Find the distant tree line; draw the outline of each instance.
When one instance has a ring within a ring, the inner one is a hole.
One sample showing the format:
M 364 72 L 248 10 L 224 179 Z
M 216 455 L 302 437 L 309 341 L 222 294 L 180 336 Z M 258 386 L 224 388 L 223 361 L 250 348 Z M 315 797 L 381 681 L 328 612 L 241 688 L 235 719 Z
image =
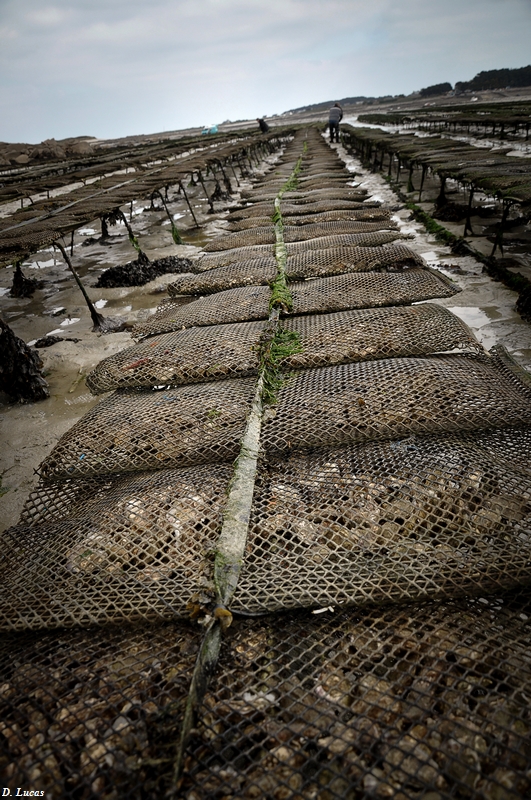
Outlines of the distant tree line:
M 531 65 L 520 68 L 483 71 L 479 73 L 470 81 L 458 82 L 454 85 L 457 93 L 467 91 L 478 91 L 492 89 L 503 89 L 509 87 L 520 87 L 531 86 Z M 338 101 L 342 106 L 354 105 L 361 102 L 366 104 L 392 102 L 405 97 L 403 94 L 378 97 L 359 96 L 343 98 Z M 444 94 L 453 90 L 452 83 L 444 82 L 423 88 L 418 92 L 422 98 Z M 292 113 L 301 112 L 321 112 L 329 108 L 336 100 L 329 100 L 323 102 L 292 109 Z
M 456 92 L 489 90 L 490 89 L 503 89 L 509 87 L 520 87 L 531 86 L 531 65 L 521 68 L 492 70 L 479 72 L 471 81 L 456 82 L 455 87 Z M 447 82 L 426 87 L 420 90 L 420 97 L 426 97 L 443 94 L 452 91 L 452 85 Z
M 455 86 L 455 91 L 463 91 L 467 90 L 476 91 L 490 89 L 501 89 L 509 87 L 520 87 L 531 86 L 531 64 L 525 67 L 513 69 L 504 69 L 484 71 L 477 74 L 471 81 L 465 82 L 457 82 Z
M 443 94 L 452 91 L 452 86 L 448 81 L 443 83 L 437 84 L 424 88 L 420 90 L 420 97 L 426 97 Z

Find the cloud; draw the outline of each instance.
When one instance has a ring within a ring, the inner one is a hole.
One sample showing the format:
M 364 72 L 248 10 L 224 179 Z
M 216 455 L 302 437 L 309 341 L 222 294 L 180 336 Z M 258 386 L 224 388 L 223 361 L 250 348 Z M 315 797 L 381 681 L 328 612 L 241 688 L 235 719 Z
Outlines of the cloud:
M 528 0 L 403 0 L 399 3 L 388 0 L 237 0 L 81 0 L 56 0 L 48 5 L 42 0 L 3 0 L 0 15 L 0 68 L 4 77 L 0 91 L 0 103 L 9 111 L 1 116 L 0 139 L 35 141 L 85 133 L 102 136 L 115 136 L 199 125 L 212 120 L 244 118 L 344 96 L 408 93 L 430 83 L 470 79 L 478 70 L 527 64 L 531 8 Z

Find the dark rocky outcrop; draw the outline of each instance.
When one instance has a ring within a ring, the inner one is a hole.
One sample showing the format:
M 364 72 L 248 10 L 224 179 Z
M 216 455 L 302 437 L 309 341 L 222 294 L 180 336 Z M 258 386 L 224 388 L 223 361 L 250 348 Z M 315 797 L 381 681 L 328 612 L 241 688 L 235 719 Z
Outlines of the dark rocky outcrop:
M 48 385 L 42 375 L 43 363 L 38 353 L 26 345 L 24 341 L 17 337 L 7 324 L 0 319 L 0 390 L 4 392 L 15 401 L 26 403 L 46 399 L 49 395 Z
M 104 271 L 99 278 L 95 286 L 101 288 L 107 288 L 145 285 L 150 281 L 164 274 L 173 273 L 183 273 L 190 272 L 192 268 L 192 263 L 189 259 L 170 256 L 150 262 L 145 262 L 139 259 L 120 266 L 112 267 Z

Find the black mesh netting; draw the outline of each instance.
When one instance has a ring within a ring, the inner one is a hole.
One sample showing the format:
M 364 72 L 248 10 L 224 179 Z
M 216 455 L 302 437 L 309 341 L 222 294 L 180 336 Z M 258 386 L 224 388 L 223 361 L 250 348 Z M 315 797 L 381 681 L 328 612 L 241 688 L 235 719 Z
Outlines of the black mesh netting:
M 244 247 L 202 257 L 196 275 L 178 280 L 171 291 L 217 292 L 184 306 L 183 297 L 170 299 L 136 333 L 158 334 L 103 361 L 87 379 L 93 392 L 118 388 L 68 430 L 45 460 L 18 524 L 0 536 L 0 766 L 4 796 L 123 800 L 266 798 L 270 800 L 367 800 L 522 800 L 531 794 L 530 644 L 528 587 L 531 579 L 531 379 L 500 346 L 487 355 L 459 319 L 442 307 L 414 302 L 459 291 L 402 244 L 381 246 L 400 235 L 390 232 L 328 236 L 288 244 L 287 277 L 314 279 L 292 283 L 293 313 L 266 322 L 277 267 L 272 246 Z M 257 237 L 256 222 L 272 213 L 272 197 L 300 171 L 297 188 L 281 197 L 286 239 L 288 207 L 299 231 L 323 224 L 302 215 L 362 208 L 362 223 L 377 204 L 359 203 L 366 191 L 341 186 L 349 175 L 316 128 L 304 128 L 284 138 L 285 152 L 251 195 L 260 201 L 229 216 L 244 221 L 241 234 Z M 249 160 L 267 152 L 267 136 L 249 135 Z M 201 156 L 195 169 L 214 164 Z
M 459 596 L 497 590 L 531 580 L 531 472 L 522 458 L 531 443 L 531 428 L 405 438 L 295 456 L 268 465 L 256 484 L 245 565 L 232 607 L 245 613 L 293 607 L 351 603 L 402 602 L 407 599 Z
M 5 532 L 2 537 L 3 562 L 0 613 L 0 629 L 47 628 L 159 617 L 187 616 L 187 606 L 194 594 L 209 584 L 211 561 L 207 555 L 216 545 L 227 488 L 232 472 L 232 464 L 159 471 L 83 481 L 70 481 L 41 487 L 31 495 L 23 516 L 27 521 Z M 25 585 L 24 600 L 19 594 Z
M 382 230 L 398 228 L 397 224 L 388 220 L 372 222 L 364 221 L 342 220 L 295 226 L 283 225 L 283 236 L 284 242 L 299 242 L 318 238 L 324 236 L 375 232 Z M 215 238 L 202 248 L 206 252 L 216 252 L 257 245 L 275 244 L 275 232 L 271 222 L 265 226 L 226 234 Z
M 347 210 L 329 210 L 325 212 L 317 213 L 309 213 L 305 215 L 287 215 L 283 213 L 283 222 L 285 226 L 305 226 L 317 223 L 323 223 L 341 220 L 350 220 L 370 222 L 380 222 L 389 220 L 391 217 L 391 212 L 385 209 L 372 209 Z M 240 221 L 232 222 L 229 221 L 229 230 L 234 231 L 242 231 L 263 226 L 271 225 L 271 213 L 267 216 L 251 217 Z
M 293 301 L 293 314 L 304 314 L 383 306 L 402 305 L 440 297 L 450 297 L 460 291 L 458 287 L 432 271 L 420 269 L 410 269 L 402 273 L 351 273 L 303 282 L 295 282 L 290 285 Z M 196 326 L 215 325 L 239 321 L 264 319 L 268 318 L 271 290 L 266 286 L 248 286 L 211 294 L 184 305 L 177 298 L 163 302 L 156 313 L 133 328 L 133 336 L 140 337 Z
M 207 694 L 187 755 L 183 797 L 194 800 L 205 796 L 290 799 L 314 797 L 329 800 L 380 798 L 441 800 L 445 798 L 473 798 L 477 800 L 514 800 L 528 796 L 531 785 L 529 735 L 531 728 L 526 690 L 529 680 L 530 612 L 525 595 L 364 611 L 327 611 L 321 618 L 302 613 L 239 623 L 230 636 L 211 690 Z
M 101 401 L 64 434 L 52 451 L 43 461 L 39 469 L 43 479 L 66 478 L 81 475 L 93 475 L 125 471 L 162 468 L 167 466 L 202 463 L 236 458 L 240 439 L 243 433 L 247 416 L 255 390 L 255 379 L 243 378 L 182 386 L 172 389 L 145 392 L 120 390 Z
M 384 246 L 368 247 L 343 246 L 312 250 L 290 256 L 286 265 L 286 275 L 289 279 L 319 277 L 350 272 L 379 271 L 377 270 L 399 271 L 407 267 L 414 266 L 425 268 L 426 264 L 420 256 L 407 246 L 400 244 L 389 244 Z M 168 293 L 172 296 L 183 294 L 193 294 L 200 295 L 213 293 L 240 286 L 267 284 L 274 280 L 277 270 L 276 260 L 273 255 L 247 261 L 239 261 L 192 275 L 183 276 L 168 286 Z
M 259 362 L 258 345 L 266 324 L 265 321 L 193 328 L 167 334 L 139 343 L 103 360 L 87 377 L 86 382 L 92 392 L 96 394 L 123 387 L 150 387 L 196 383 L 229 377 L 256 374 Z
M 312 213 L 324 213 L 336 210 L 360 210 L 380 207 L 380 203 L 375 201 L 366 201 L 343 199 L 334 200 L 330 199 L 317 200 L 311 201 L 313 202 L 296 204 L 291 202 L 282 201 L 282 210 L 283 216 L 306 215 Z M 227 218 L 228 222 L 247 220 L 254 217 L 261 216 L 271 217 L 274 211 L 273 202 L 265 202 L 248 204 L 243 208 L 230 212 Z
M 531 422 L 531 389 L 518 381 L 491 357 L 462 354 L 409 358 L 396 358 L 299 371 L 290 376 L 280 390 L 277 403 L 269 413 L 262 432 L 263 445 L 269 453 L 371 439 L 386 439 L 436 431 L 469 430 Z
M 238 621 L 227 632 L 218 669 L 202 706 L 185 759 L 185 778 L 176 796 L 191 800 L 234 797 L 287 799 L 314 798 L 363 800 L 368 797 L 487 800 L 521 800 L 529 795 L 530 723 L 527 691 L 531 676 L 529 660 L 531 610 L 525 592 L 484 598 L 362 610 L 329 610 L 320 615 L 296 612 Z M 176 622 L 158 625 L 97 629 L 49 634 L 14 634 L 4 637 L 0 659 L 1 698 L 0 761 L 5 784 L 42 790 L 51 798 L 101 797 L 106 799 L 139 798 L 159 799 L 171 788 L 175 755 L 191 672 L 200 643 L 199 629 Z
M 45 792 L 47 798 L 103 797 L 107 800 L 139 797 L 160 798 L 169 768 L 162 768 L 163 758 L 171 762 L 194 661 L 201 633 L 185 625 L 170 624 L 158 627 L 125 627 L 54 634 L 10 636 L 3 639 L 0 658 L 1 687 L 0 767 L 5 785 Z
M 341 234 L 325 236 L 301 242 L 288 242 L 285 247 L 289 257 L 306 253 L 312 250 L 319 250 L 344 246 L 349 247 L 374 247 L 382 245 L 401 239 L 409 238 L 397 231 L 382 231 L 352 234 Z M 255 246 L 242 247 L 216 253 L 208 253 L 194 263 L 194 270 L 200 272 L 236 262 L 274 255 L 274 245 L 253 245 Z
M 480 350 L 479 345 L 461 320 L 446 309 L 436 305 L 420 304 L 413 307 L 366 309 L 289 319 L 284 321 L 283 328 L 298 333 L 301 351 L 282 361 L 283 368 L 298 368 L 399 356 L 418 355 L 459 349 Z M 87 377 L 87 384 L 94 394 L 122 387 L 150 387 L 191 383 L 228 377 L 254 374 L 258 371 L 259 359 L 258 346 L 266 325 L 265 321 L 186 329 L 149 339 L 104 359 Z
M 367 190 L 363 189 L 338 186 L 334 188 L 303 188 L 292 191 L 286 191 L 283 195 L 283 199 L 286 203 L 293 204 L 306 204 L 326 200 L 352 200 L 363 201 L 367 196 Z M 277 189 L 273 188 L 268 190 L 265 187 L 248 192 L 247 198 L 257 203 L 274 201 L 278 193 Z

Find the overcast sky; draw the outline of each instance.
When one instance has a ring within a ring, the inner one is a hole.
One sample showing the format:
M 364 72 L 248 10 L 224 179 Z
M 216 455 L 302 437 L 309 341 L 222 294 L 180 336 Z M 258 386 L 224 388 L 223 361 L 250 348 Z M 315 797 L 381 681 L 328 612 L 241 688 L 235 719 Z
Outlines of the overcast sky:
M 34 142 L 80 135 L 110 137 L 155 132 L 277 113 L 311 103 L 358 95 L 406 94 L 434 83 L 471 79 L 479 70 L 524 66 L 531 62 L 531 0 L 51 0 L 0 0 L 0 140 Z

